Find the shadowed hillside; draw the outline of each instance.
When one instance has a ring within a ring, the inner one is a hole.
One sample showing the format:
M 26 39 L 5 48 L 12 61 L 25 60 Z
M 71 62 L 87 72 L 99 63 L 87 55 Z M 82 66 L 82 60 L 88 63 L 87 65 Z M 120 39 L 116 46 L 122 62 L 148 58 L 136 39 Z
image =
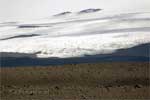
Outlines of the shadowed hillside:
M 144 45 L 140 45 L 130 48 L 126 49 L 122 49 L 118 50 L 115 52 L 111 54 L 103 54 L 91 56 L 89 55 L 85 55 L 84 57 L 70 58 L 38 58 L 37 59 L 35 54 L 28 54 L 10 53 L 1 53 L 1 67 L 9 67 L 26 66 L 42 66 L 55 65 L 72 64 L 87 63 L 104 62 L 120 62 L 135 61 L 139 61 L 143 62 L 145 61 L 149 61 L 149 48 L 150 44 L 142 44 Z

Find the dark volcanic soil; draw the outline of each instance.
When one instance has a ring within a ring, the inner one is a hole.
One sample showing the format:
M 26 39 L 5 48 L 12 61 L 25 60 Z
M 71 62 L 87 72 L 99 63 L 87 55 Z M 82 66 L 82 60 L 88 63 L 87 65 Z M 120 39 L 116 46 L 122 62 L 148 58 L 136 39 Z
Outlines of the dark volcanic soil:
M 87 100 L 95 99 L 99 100 L 100 98 L 103 99 L 137 99 L 141 100 L 146 99 L 150 99 L 150 90 L 149 92 L 150 86 L 149 67 L 149 63 L 147 62 L 122 62 L 120 63 L 114 62 L 110 63 L 106 63 L 84 64 L 76 64 L 60 66 L 35 67 L 21 67 L 5 68 L 1 68 L 0 72 L 1 80 L 1 88 L 0 95 L 1 93 L 1 98 L 0 100 L 60 100 L 64 100 L 68 99 L 70 100 L 89 99 Z

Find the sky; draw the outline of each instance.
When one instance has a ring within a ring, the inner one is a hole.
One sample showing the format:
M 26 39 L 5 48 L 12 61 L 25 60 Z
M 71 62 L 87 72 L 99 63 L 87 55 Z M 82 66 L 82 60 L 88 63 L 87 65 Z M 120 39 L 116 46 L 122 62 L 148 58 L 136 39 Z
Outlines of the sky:
M 74 12 L 89 8 L 100 8 L 106 10 L 115 10 L 113 11 L 121 10 L 125 12 L 127 11 L 140 12 L 150 12 L 150 0 L 0 0 L 0 21 L 17 20 L 30 19 L 34 19 L 48 17 L 54 14 L 56 14 L 65 11 L 74 11 Z

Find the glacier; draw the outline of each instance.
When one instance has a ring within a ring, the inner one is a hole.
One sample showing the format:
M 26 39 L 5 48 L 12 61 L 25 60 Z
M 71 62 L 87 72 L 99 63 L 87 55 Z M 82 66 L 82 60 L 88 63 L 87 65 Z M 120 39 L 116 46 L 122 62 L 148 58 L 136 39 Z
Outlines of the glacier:
M 143 44 L 150 43 L 150 12 L 125 13 L 109 12 L 101 11 L 99 12 L 83 14 L 71 13 L 69 15 L 59 16 L 53 16 L 36 20 L 23 21 L 19 22 L 0 22 L 0 52 L 13 53 L 35 54 L 37 58 L 45 58 L 56 57 L 61 58 L 78 57 L 82 57 L 86 55 L 109 54 L 114 53 L 116 50 L 130 48 L 139 45 Z

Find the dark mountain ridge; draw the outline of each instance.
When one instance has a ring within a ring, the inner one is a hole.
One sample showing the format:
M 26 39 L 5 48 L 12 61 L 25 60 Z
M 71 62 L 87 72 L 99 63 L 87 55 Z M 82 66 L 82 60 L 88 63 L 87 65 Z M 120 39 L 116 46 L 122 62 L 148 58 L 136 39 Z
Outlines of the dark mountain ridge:
M 97 12 L 103 10 L 101 9 L 90 8 L 88 9 L 82 10 L 79 12 L 78 13 L 78 14 L 89 13 Z
M 64 12 L 54 15 L 55 16 L 61 16 L 71 14 L 73 12 L 67 11 L 65 12 Z

